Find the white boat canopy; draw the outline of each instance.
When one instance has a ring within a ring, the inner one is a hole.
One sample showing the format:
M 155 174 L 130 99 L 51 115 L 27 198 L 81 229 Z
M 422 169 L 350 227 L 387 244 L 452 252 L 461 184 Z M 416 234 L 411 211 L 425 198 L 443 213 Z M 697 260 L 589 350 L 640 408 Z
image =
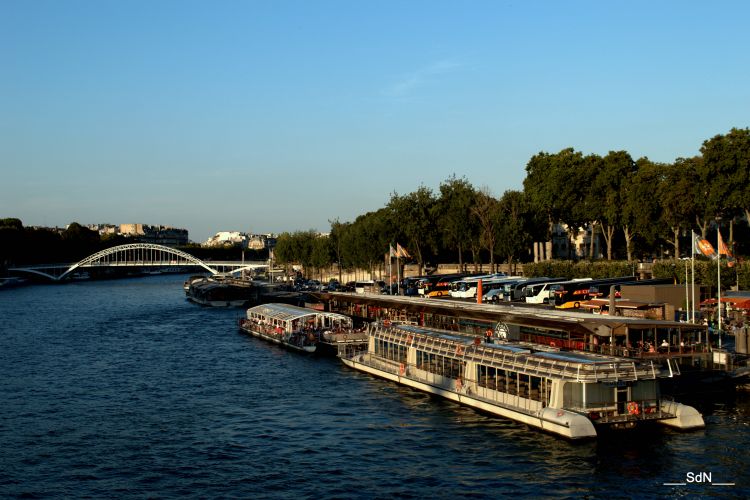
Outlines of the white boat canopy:
M 313 317 L 317 326 L 329 326 L 334 324 L 343 325 L 348 325 L 352 322 L 350 317 L 340 314 L 321 311 L 280 303 L 269 303 L 255 306 L 247 310 L 247 316 L 250 320 L 252 314 L 270 321 L 275 320 L 287 322 L 303 318 Z

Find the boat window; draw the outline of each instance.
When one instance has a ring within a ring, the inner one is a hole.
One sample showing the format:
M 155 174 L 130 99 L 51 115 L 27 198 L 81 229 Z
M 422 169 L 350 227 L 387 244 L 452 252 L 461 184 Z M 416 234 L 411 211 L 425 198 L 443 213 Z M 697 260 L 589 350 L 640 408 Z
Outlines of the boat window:
M 380 339 L 375 339 L 375 353 L 380 356 L 386 359 L 401 362 L 406 362 L 406 350 L 405 346 L 396 344 Z
M 540 377 L 530 376 L 529 395 L 529 399 L 537 401 L 542 401 L 542 378 Z

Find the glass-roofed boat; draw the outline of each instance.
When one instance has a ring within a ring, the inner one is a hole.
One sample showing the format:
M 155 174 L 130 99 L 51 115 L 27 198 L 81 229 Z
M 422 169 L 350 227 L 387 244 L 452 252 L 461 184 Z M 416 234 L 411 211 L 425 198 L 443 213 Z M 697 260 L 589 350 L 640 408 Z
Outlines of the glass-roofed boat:
M 382 322 L 371 324 L 367 351 L 342 354 L 342 361 L 348 366 L 422 391 L 441 396 L 492 414 L 512 419 L 542 430 L 572 439 L 593 438 L 604 428 L 632 428 L 658 422 L 681 430 L 704 427 L 703 417 L 694 408 L 660 397 L 659 379 L 667 375 L 658 365 L 609 356 L 568 352 L 553 348 L 506 342 L 485 343 L 481 338 L 419 326 Z
M 337 343 L 363 342 L 367 334 L 353 330 L 351 317 L 340 314 L 327 312 L 280 303 L 270 303 L 252 307 L 247 310 L 246 318 L 240 319 L 239 326 L 242 331 L 271 342 L 279 344 L 294 350 L 313 353 L 320 347 L 335 347 Z

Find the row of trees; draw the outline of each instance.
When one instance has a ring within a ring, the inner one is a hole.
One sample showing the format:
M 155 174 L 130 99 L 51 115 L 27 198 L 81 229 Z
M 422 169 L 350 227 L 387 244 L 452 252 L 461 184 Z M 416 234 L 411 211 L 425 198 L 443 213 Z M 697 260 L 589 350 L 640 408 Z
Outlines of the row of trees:
M 627 261 L 632 259 L 635 241 L 640 240 L 642 249 L 654 248 L 664 241 L 673 247 L 675 257 L 681 255 L 680 242 L 687 231 L 698 230 L 705 239 L 713 222 L 729 226 L 730 240 L 734 240 L 734 221 L 743 215 L 745 222 L 750 219 L 750 129 L 732 129 L 728 134 L 716 136 L 704 142 L 699 156 L 677 159 L 673 164 L 655 163 L 646 158 L 635 160 L 625 151 L 614 151 L 603 157 L 593 154 L 585 156 L 571 148 L 555 154 L 540 153 L 531 158 L 526 168 L 527 174 L 524 184 L 524 191 L 532 205 L 545 215 L 549 234 L 554 224 L 562 223 L 571 228 L 587 227 L 593 234 L 600 231 L 605 241 L 609 261 L 615 254 L 615 232 L 622 231 Z
M 401 243 L 421 267 L 440 262 L 458 262 L 463 268 L 488 262 L 492 271 L 499 260 L 509 263 L 547 260 L 553 257 L 551 239 L 553 228 L 561 224 L 573 235 L 582 230 L 591 235 L 585 257 L 595 259 L 594 242 L 603 239 L 607 260 L 661 256 L 664 245 L 672 256 L 681 256 L 693 230 L 715 242 L 715 227 L 726 226 L 730 247 L 743 256 L 750 252 L 747 221 L 750 217 L 750 129 L 734 129 L 705 141 L 696 157 L 678 159 L 669 164 L 654 162 L 645 157 L 635 160 L 625 151 L 612 151 L 604 156 L 582 153 L 568 147 L 556 153 L 539 152 L 528 161 L 522 191 L 507 190 L 498 198 L 486 187 L 476 188 L 465 178 L 453 175 L 440 184 L 437 193 L 424 185 L 407 194 L 392 193 L 387 204 L 377 211 L 366 213 L 349 222 L 332 221 L 329 235 L 321 236 L 314 230 L 280 234 L 275 251 L 276 262 L 302 264 L 307 270 L 325 268 L 337 262 L 340 268 L 372 269 L 382 263 L 390 244 Z M 0 225 L 0 257 L 3 263 L 75 261 L 103 248 L 122 243 L 117 236 L 100 238 L 96 233 L 74 223 L 62 232 L 24 228 L 18 219 L 4 219 Z M 572 254 L 554 256 L 568 259 Z M 744 216 L 741 225 L 734 224 Z
M 601 237 L 606 249 L 606 259 L 625 258 L 629 262 L 638 257 L 659 256 L 666 244 L 670 255 L 680 257 L 694 230 L 704 238 L 716 233 L 715 227 L 726 226 L 730 246 L 743 255 L 749 250 L 747 221 L 750 217 L 750 129 L 732 129 L 728 134 L 716 136 L 704 142 L 697 157 L 676 159 L 672 164 L 654 162 L 645 157 L 635 160 L 625 151 L 613 151 L 604 156 L 582 153 L 568 147 L 557 153 L 539 152 L 528 161 L 523 191 L 508 190 L 497 199 L 487 187 L 476 188 L 466 179 L 452 176 L 440 184 L 437 194 L 425 186 L 405 195 L 393 193 L 385 207 L 358 217 L 352 222 L 331 221 L 330 235 L 320 236 L 313 230 L 281 234 L 278 239 L 276 257 L 279 262 L 295 262 L 310 268 L 322 268 L 337 262 L 341 267 L 370 269 L 383 261 L 390 244 L 398 242 L 406 246 L 419 266 L 440 261 L 457 261 L 463 266 L 485 262 L 494 270 L 497 259 L 509 263 L 552 258 L 551 238 L 554 226 L 562 223 L 573 235 L 583 230 L 592 235 L 586 257 L 595 259 L 594 242 Z M 546 242 L 537 252 L 532 252 L 534 242 Z M 741 244 L 733 246 L 736 233 Z M 555 255 L 564 259 L 573 255 Z

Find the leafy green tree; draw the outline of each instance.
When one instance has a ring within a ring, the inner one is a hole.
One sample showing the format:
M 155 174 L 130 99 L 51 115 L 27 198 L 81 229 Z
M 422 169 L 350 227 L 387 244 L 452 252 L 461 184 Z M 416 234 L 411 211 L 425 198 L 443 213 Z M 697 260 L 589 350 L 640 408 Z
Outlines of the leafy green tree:
M 375 212 L 369 212 L 358 217 L 342 236 L 342 244 L 347 260 L 353 267 L 370 270 L 371 275 L 374 274 L 374 267 L 376 263 L 382 262 L 389 245 L 389 220 L 390 212 L 386 209 L 381 209 Z
M 598 209 L 601 203 L 601 199 L 598 192 L 592 186 L 599 171 L 602 167 L 602 158 L 595 154 L 589 154 L 583 158 L 577 170 L 576 179 L 571 179 L 571 183 L 577 187 L 578 194 L 572 194 L 574 201 L 572 212 L 574 216 L 571 221 L 572 225 L 571 230 L 579 227 L 588 228 L 590 234 L 588 256 L 590 260 L 595 258 L 595 247 L 599 222 L 597 218 Z
M 76 222 L 72 222 L 62 233 L 62 241 L 61 256 L 65 256 L 65 260 L 72 261 L 77 261 L 99 250 L 100 240 L 98 232 L 89 229 Z
M 481 229 L 480 240 L 482 247 L 488 251 L 490 259 L 490 272 L 495 272 L 495 255 L 497 243 L 500 218 L 500 210 L 499 201 L 491 195 L 488 188 L 484 187 L 477 194 L 475 203 L 472 208 L 472 212 L 479 223 Z
M 476 191 L 466 178 L 457 179 L 455 173 L 440 185 L 440 196 L 434 205 L 435 218 L 438 222 L 440 236 L 445 247 L 457 249 L 460 269 L 465 269 L 463 258 L 463 251 L 469 247 L 473 229 L 470 221 L 472 214 L 472 208 L 476 195 Z
M 612 151 L 602 158 L 601 168 L 594 179 L 592 188 L 597 192 L 600 199 L 600 203 L 597 208 L 596 213 L 601 224 L 607 248 L 607 260 L 613 260 L 613 238 L 616 228 L 622 226 L 622 190 L 624 181 L 630 177 L 635 171 L 635 164 L 630 155 L 624 151 Z
M 427 252 L 435 252 L 437 248 L 437 227 L 433 219 L 435 199 L 431 190 L 423 185 L 418 190 L 403 196 L 393 193 L 387 207 L 390 213 L 389 218 L 396 233 L 397 242 L 403 236 L 407 245 L 407 249 L 416 260 L 421 268 L 423 268 Z
M 332 243 L 330 237 L 326 235 L 317 235 L 311 242 L 311 248 L 310 263 L 313 268 L 318 270 L 322 279 L 322 271 L 333 263 L 332 252 Z
M 313 257 L 314 241 L 319 238 L 319 233 L 313 229 L 306 231 L 297 231 L 293 233 L 286 232 L 279 235 L 276 242 L 276 246 L 274 250 L 274 259 L 280 264 L 288 266 L 292 264 L 298 264 L 302 266 L 307 277 L 312 277 L 311 273 L 315 266 L 316 262 Z
M 23 248 L 25 245 L 25 237 L 23 224 L 19 219 L 11 218 L 0 219 L 0 267 L 5 268 L 19 263 L 25 253 Z
M 507 263 L 512 264 L 514 260 L 518 261 L 522 260 L 532 241 L 528 228 L 530 224 L 530 215 L 527 201 L 524 193 L 520 191 L 507 190 L 499 200 L 498 209 L 499 216 L 495 249 L 498 254 L 505 256 Z
M 701 162 L 699 157 L 685 159 L 681 158 L 677 159 L 673 165 L 657 165 L 658 173 L 658 181 L 654 184 L 656 188 L 656 199 L 660 209 L 662 222 L 670 229 L 672 238 L 671 244 L 674 248 L 674 257 L 679 257 L 681 252 L 679 237 L 683 230 L 691 228 L 691 222 L 696 215 L 698 208 L 695 201 L 700 199 L 700 193 L 701 187 L 697 175 L 696 166 Z
M 552 244 L 551 237 L 555 223 L 577 224 L 578 212 L 574 212 L 574 207 L 580 202 L 581 194 L 578 181 L 582 171 L 583 155 L 572 148 L 566 148 L 555 154 L 541 152 L 533 156 L 529 161 L 526 167 L 527 175 L 523 182 L 525 192 L 533 209 L 543 215 L 546 220 L 547 227 L 546 236 L 546 258 L 552 258 Z
M 745 216 L 750 220 L 750 128 L 741 129 L 732 128 L 728 134 L 718 135 L 704 142 L 701 148 L 703 163 L 701 173 L 701 179 L 707 186 L 707 203 L 717 216 L 732 216 L 735 211 L 744 211 Z
M 342 280 L 342 269 L 345 261 L 344 254 L 344 248 L 343 241 L 345 232 L 350 228 L 351 224 L 349 223 L 341 223 L 337 217 L 334 221 L 329 221 L 331 225 L 330 238 L 331 248 L 333 253 L 333 257 L 338 266 L 339 278 L 340 283 Z
M 636 170 L 630 174 L 622 186 L 621 193 L 621 218 L 626 245 L 627 261 L 633 260 L 632 251 L 633 238 L 639 234 L 652 240 L 656 237 L 654 229 L 659 218 L 660 211 L 657 197 L 653 195 L 655 186 L 659 185 L 661 166 L 657 165 L 646 158 L 642 158 L 635 162 Z

